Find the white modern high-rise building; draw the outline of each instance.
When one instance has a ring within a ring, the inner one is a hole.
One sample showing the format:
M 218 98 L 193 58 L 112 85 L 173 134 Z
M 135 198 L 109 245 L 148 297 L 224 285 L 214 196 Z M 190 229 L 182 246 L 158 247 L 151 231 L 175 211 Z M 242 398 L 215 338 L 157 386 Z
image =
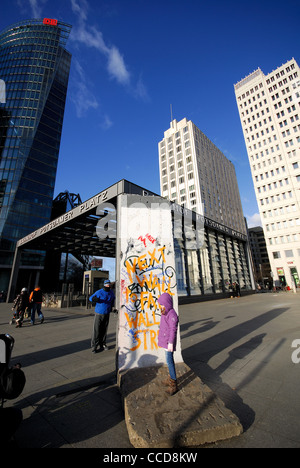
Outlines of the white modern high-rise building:
M 164 139 L 158 143 L 159 156 L 161 195 L 206 217 L 241 233 L 245 233 L 246 229 L 234 165 L 225 156 L 196 126 L 193 122 L 185 118 L 181 121 L 173 120 L 168 130 L 164 132 Z
M 259 68 L 234 86 L 239 113 L 250 164 L 254 186 L 264 231 L 274 280 L 282 284 L 294 288 L 299 284 L 300 262 L 300 96 L 300 71 L 297 62 L 293 59 L 266 75 Z

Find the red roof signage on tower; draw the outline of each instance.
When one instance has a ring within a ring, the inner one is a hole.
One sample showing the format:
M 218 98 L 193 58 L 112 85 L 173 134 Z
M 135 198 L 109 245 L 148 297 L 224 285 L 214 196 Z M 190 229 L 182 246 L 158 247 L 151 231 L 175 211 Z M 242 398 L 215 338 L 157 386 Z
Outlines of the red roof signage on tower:
M 56 26 L 57 25 L 57 21 L 56 19 L 44 18 L 43 20 L 43 24 Z

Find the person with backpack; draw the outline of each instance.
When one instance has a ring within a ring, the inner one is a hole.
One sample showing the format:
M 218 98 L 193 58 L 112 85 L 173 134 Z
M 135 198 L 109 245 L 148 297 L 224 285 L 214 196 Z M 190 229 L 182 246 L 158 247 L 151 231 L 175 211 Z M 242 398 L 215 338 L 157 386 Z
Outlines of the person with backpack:
M 15 317 L 16 327 L 21 327 L 23 322 L 24 314 L 29 305 L 29 295 L 27 291 L 27 288 L 22 288 L 21 292 L 16 298 L 13 304 L 12 310 L 15 310 Z
M 42 313 L 41 308 L 43 300 L 43 294 L 39 286 L 35 286 L 37 287 L 31 292 L 29 299 L 31 304 L 31 324 L 34 325 L 35 323 L 35 313 L 37 312 L 38 316 L 42 325 L 43 321 L 44 323 L 44 317 Z

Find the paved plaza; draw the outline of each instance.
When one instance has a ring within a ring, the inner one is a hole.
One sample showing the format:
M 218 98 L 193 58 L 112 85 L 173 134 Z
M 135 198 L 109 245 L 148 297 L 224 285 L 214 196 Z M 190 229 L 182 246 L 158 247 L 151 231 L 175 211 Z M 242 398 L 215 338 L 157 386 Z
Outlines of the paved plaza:
M 297 362 L 300 355 L 300 293 L 263 293 L 236 299 L 225 299 L 179 306 L 182 353 L 184 361 L 239 419 L 243 427 L 243 434 L 233 439 L 208 445 L 207 448 L 300 447 L 300 366 Z M 14 446 L 18 448 L 118 448 L 125 449 L 132 448 L 128 435 L 119 390 L 116 384 L 115 355 L 117 315 L 111 314 L 108 336 L 109 350 L 96 354 L 91 354 L 90 341 L 93 319 L 93 310 L 81 308 L 59 309 L 44 309 L 45 321 L 42 325 L 37 321 L 33 327 L 27 319 L 21 329 L 8 325 L 11 314 L 11 304 L 2 304 L 0 306 L 0 333 L 10 333 L 15 339 L 12 363 L 21 362 L 26 376 L 26 385 L 21 397 L 4 405 L 22 408 L 23 421 L 16 434 Z

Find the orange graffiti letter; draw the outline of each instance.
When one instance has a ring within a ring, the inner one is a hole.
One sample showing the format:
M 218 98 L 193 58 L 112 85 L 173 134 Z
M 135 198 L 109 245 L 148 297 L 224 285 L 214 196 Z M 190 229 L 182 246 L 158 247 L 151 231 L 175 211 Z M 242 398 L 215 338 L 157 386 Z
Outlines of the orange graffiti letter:
M 158 349 L 158 346 L 156 340 L 156 332 L 154 330 L 150 330 L 150 336 L 151 346 L 151 350 L 156 349 Z
M 130 279 L 130 282 L 132 282 L 132 277 L 131 273 L 134 273 L 136 269 L 136 265 L 137 261 L 135 257 L 133 260 L 133 264 L 132 265 L 128 259 L 125 264 L 126 265 L 127 273 Z
M 134 337 L 137 341 L 139 343 L 135 346 L 131 348 L 131 351 L 136 351 L 134 350 L 138 349 L 141 344 L 141 340 L 142 339 L 138 338 L 139 331 L 137 331 L 134 333 Z

